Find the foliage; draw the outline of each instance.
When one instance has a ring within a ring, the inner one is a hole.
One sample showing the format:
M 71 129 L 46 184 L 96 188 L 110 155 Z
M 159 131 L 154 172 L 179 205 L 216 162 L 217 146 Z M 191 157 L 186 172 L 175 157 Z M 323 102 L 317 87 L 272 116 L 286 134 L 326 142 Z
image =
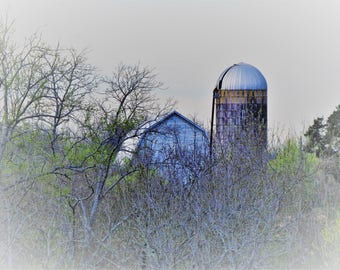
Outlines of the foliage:
M 317 156 L 323 155 L 326 156 L 330 156 L 339 155 L 340 151 L 340 105 L 338 105 L 333 113 L 328 117 L 326 122 L 324 122 L 324 119 L 319 117 L 315 119 L 313 125 L 310 126 L 304 136 L 307 138 L 306 151 L 316 153 Z
M 307 152 L 314 153 L 319 157 L 321 153 L 325 150 L 325 138 L 324 140 L 325 129 L 327 125 L 323 123 L 324 121 L 323 117 L 319 117 L 314 120 L 314 124 L 310 126 L 305 134 L 304 134 L 308 139 L 305 147 Z
M 296 140 L 292 139 L 288 139 L 281 149 L 278 150 L 274 159 L 269 162 L 268 164 L 270 168 L 279 173 L 287 173 L 294 175 L 302 170 L 306 175 L 313 174 L 315 171 L 318 160 L 315 155 L 304 152 L 301 148 Z

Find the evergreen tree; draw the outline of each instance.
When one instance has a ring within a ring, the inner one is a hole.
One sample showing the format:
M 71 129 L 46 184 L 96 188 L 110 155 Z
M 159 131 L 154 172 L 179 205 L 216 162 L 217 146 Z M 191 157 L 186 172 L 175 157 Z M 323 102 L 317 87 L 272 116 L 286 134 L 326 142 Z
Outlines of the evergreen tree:
M 333 113 L 328 117 L 327 122 L 327 127 L 325 136 L 326 148 L 325 154 L 328 155 L 340 154 L 340 105 L 338 105 Z
M 325 150 L 325 140 L 324 136 L 325 132 L 326 124 L 324 124 L 324 120 L 323 117 L 319 117 L 315 119 L 314 120 L 313 125 L 310 126 L 305 134 L 304 134 L 307 138 L 307 142 L 305 146 L 306 151 L 310 153 L 314 153 L 319 157 L 321 153 Z
M 319 117 L 315 119 L 313 123 L 308 129 L 306 133 L 304 134 L 307 139 L 307 141 L 305 145 L 305 149 L 307 152 L 314 153 L 319 157 L 322 155 L 325 156 L 332 156 L 340 154 L 340 105 L 338 105 L 333 113 L 328 117 L 325 123 L 323 117 Z

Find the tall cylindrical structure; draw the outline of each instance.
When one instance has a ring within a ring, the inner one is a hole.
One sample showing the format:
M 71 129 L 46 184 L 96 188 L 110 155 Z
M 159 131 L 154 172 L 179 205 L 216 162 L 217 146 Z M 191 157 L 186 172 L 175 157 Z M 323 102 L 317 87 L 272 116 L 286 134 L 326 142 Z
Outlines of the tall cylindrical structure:
M 217 138 L 222 142 L 231 143 L 244 140 L 256 140 L 261 146 L 265 146 L 267 142 L 267 83 L 261 72 L 254 66 L 244 63 L 239 63 L 225 69 L 218 79 L 214 92 L 214 102 L 216 105 L 216 128 Z

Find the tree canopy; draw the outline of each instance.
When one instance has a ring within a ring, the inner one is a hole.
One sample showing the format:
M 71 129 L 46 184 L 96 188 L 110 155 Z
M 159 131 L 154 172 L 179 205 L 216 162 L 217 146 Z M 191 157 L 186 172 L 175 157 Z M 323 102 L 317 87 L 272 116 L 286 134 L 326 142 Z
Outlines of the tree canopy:
M 307 139 L 305 147 L 307 152 L 315 153 L 318 157 L 322 155 L 328 156 L 335 155 L 339 155 L 340 151 L 340 105 L 338 105 L 331 115 L 325 121 L 323 117 L 319 117 L 314 120 L 313 124 L 309 127 L 304 135 Z

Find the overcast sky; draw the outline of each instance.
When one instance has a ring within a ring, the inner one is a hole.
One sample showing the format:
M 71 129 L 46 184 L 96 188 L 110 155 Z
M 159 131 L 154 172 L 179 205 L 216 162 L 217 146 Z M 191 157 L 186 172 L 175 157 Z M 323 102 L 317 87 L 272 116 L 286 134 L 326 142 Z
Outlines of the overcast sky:
M 235 63 L 244 62 L 254 65 L 262 71 L 268 83 L 269 119 L 270 128 L 283 128 L 287 130 L 295 130 L 298 134 L 318 116 L 328 116 L 340 102 L 340 0 L 335 0 L 0 0 L 0 15 L 15 21 L 16 39 L 22 39 L 38 30 L 43 34 L 43 39 L 52 45 L 58 42 L 63 46 L 76 48 L 80 50 L 86 48 L 90 49 L 88 56 L 90 62 L 99 68 L 103 74 L 109 74 L 119 63 L 132 64 L 154 67 L 159 78 L 168 89 L 160 97 L 172 97 L 178 101 L 177 109 L 187 116 L 195 116 L 202 122 L 207 125 L 210 119 L 212 91 L 221 72 L 227 67 Z

